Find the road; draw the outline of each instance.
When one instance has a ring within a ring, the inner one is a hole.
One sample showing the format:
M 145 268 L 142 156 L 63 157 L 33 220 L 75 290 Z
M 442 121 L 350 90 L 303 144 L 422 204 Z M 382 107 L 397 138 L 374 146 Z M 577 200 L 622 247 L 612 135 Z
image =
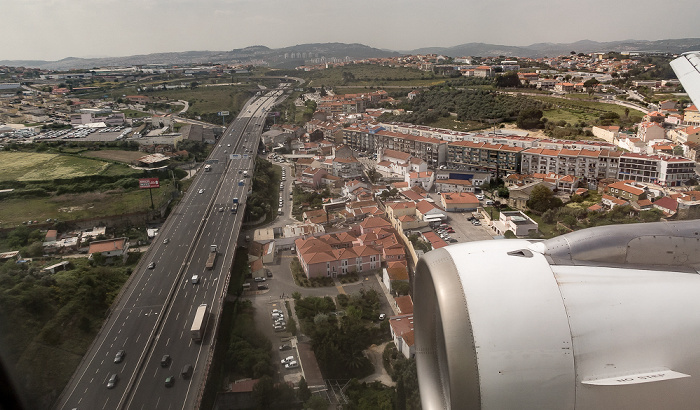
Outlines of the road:
M 243 216 L 246 197 L 251 187 L 251 179 L 243 177 L 243 171 L 253 172 L 255 157 L 266 113 L 281 95 L 282 91 L 276 90 L 250 100 L 220 139 L 207 160 L 213 171 L 199 173 L 180 203 L 168 218 L 155 242 L 144 256 L 112 307 L 108 318 L 57 403 L 57 409 L 192 409 L 198 407 L 204 387 L 222 301 L 225 293 Z M 195 310 L 201 304 L 208 304 L 210 312 L 205 336 L 200 344 L 193 342 L 189 332 Z M 217 263 L 212 270 L 204 269 L 211 245 L 218 245 Z M 195 367 L 192 377 L 187 380 L 180 377 L 180 371 L 187 363 Z M 113 389 L 106 389 L 107 379 L 116 372 L 119 380 Z M 239 213 L 230 212 L 233 197 L 241 198 Z M 122 363 L 114 363 L 115 354 L 122 349 L 127 352 Z M 173 359 L 167 367 L 160 366 L 161 357 L 167 354 Z M 174 387 L 165 387 L 165 378 L 175 376 Z M 190 279 L 195 273 L 201 277 L 200 284 L 193 285 Z M 146 268 L 151 261 L 156 265 L 153 269 Z

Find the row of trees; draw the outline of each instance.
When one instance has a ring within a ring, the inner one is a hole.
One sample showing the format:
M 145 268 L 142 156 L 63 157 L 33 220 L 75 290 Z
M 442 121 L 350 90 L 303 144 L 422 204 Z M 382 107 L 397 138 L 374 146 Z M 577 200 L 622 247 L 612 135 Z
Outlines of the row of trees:
M 441 117 L 447 117 L 455 112 L 459 121 L 499 122 L 516 119 L 524 110 L 541 110 L 545 108 L 544 103 L 522 96 L 513 96 L 502 94 L 489 90 L 477 89 L 463 89 L 444 85 L 442 86 L 435 86 L 415 97 L 409 105 L 412 112 L 390 118 L 394 120 L 426 125 L 436 121 Z

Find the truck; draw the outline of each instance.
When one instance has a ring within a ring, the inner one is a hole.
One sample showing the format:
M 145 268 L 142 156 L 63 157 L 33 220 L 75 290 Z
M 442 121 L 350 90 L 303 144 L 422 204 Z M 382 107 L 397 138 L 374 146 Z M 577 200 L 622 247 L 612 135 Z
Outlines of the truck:
M 193 341 L 197 342 L 201 342 L 204 336 L 206 328 L 208 304 L 201 304 L 197 309 L 195 315 L 194 320 L 191 327 L 191 336 Z
M 210 250 L 210 251 L 206 264 L 206 269 L 210 270 L 213 269 L 217 255 L 217 246 L 215 245 L 211 245 Z
M 231 212 L 235 214 L 236 214 L 238 210 L 239 202 L 238 198 L 233 198 L 233 204 L 232 202 Z

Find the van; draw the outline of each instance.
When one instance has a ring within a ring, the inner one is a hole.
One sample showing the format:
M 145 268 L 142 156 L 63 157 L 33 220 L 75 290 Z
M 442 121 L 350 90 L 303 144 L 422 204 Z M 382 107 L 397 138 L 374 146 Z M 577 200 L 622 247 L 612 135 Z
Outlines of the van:
M 181 377 L 184 379 L 190 379 L 190 376 L 191 378 L 193 372 L 193 368 L 191 364 L 186 364 L 182 369 L 181 373 Z

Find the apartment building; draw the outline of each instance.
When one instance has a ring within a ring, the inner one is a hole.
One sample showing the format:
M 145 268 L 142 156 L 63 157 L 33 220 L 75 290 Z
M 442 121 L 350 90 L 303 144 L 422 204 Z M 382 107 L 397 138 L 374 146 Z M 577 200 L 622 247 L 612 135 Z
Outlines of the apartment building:
M 627 180 L 638 182 L 656 183 L 663 186 L 680 186 L 686 181 L 695 177 L 695 162 L 686 158 L 654 156 L 630 153 L 626 153 L 620 156 L 618 179 Z
M 619 159 L 623 152 L 604 149 L 598 150 L 582 149 L 578 150 L 566 149 L 557 150 L 536 148 L 532 148 L 522 152 L 521 174 L 547 174 L 551 173 L 563 175 L 574 175 L 589 183 L 595 183 L 598 179 L 607 178 L 618 178 Z
M 504 174 L 517 173 L 520 168 L 521 157 L 520 153 L 525 150 L 523 148 L 500 144 L 494 144 L 483 142 L 461 141 L 449 143 L 447 149 L 447 167 L 455 169 L 464 169 L 476 171 L 481 171 Z

